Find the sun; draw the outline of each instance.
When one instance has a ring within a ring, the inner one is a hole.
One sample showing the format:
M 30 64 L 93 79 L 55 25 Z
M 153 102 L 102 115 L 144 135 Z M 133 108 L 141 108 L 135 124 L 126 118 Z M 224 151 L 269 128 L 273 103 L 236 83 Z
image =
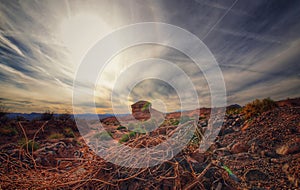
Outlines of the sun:
M 100 16 L 88 13 L 83 13 L 73 16 L 69 17 L 62 20 L 60 27 L 60 37 L 64 44 L 71 53 L 72 60 L 76 65 L 80 62 L 87 50 L 110 31 L 109 26 L 102 20 Z

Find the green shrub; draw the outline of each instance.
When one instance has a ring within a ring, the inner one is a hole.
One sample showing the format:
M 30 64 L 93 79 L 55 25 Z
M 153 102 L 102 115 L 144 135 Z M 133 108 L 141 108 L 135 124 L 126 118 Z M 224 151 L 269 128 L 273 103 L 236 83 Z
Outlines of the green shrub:
M 117 130 L 128 129 L 126 127 L 121 125 L 121 126 L 118 127 Z
M 63 121 L 67 121 L 71 119 L 72 119 L 72 115 L 68 112 L 62 114 L 61 113 L 58 117 L 59 120 Z
M 156 125 L 156 121 L 153 119 L 146 121 L 143 123 L 143 127 L 145 132 L 141 132 L 144 133 L 146 133 L 148 131 L 152 131 L 156 129 L 157 128 Z
M 192 119 L 187 116 L 182 116 L 180 119 L 180 123 L 182 124 L 192 120 Z
M 37 142 L 30 140 L 29 139 L 27 143 L 25 138 L 22 138 L 22 139 L 18 141 L 18 143 L 22 149 L 23 148 L 25 150 L 27 150 L 27 145 L 28 147 L 28 149 L 30 152 L 37 151 L 35 150 L 39 149 L 40 146 Z
M 134 130 L 136 127 L 137 126 L 133 123 L 129 123 L 127 126 L 128 130 Z
M 63 134 L 59 133 L 53 133 L 47 138 L 50 139 L 61 139 L 65 137 Z
M 69 128 L 65 128 L 64 130 L 64 134 L 66 137 L 73 138 L 75 137 L 74 133 L 72 129 L 68 127 Z
M 172 118 L 170 121 L 172 125 L 178 126 L 177 125 L 181 122 L 179 120 L 175 119 Z
M 9 137 L 17 135 L 18 133 L 16 129 L 12 127 L 6 126 L 5 127 L 1 127 L 0 130 L 0 135 L 7 136 L 11 136 Z
M 244 113 L 244 118 L 247 119 L 249 119 L 257 116 L 264 112 L 272 109 L 276 107 L 277 107 L 277 105 L 274 101 L 269 98 L 266 98 L 262 100 L 257 99 L 250 103 L 246 104 L 242 110 L 243 115 Z
M 93 136 L 93 137 L 97 139 L 106 141 L 107 140 L 111 140 L 112 136 L 113 135 L 109 132 L 105 131 L 98 133 Z
M 0 103 L 0 118 L 1 118 L 7 115 L 8 113 L 8 107 L 7 109 L 6 105 L 4 105 L 1 101 Z
M 49 110 L 45 111 L 41 116 L 41 120 L 46 121 L 51 120 L 54 116 L 54 112 L 50 112 Z
M 129 137 L 135 137 L 136 136 L 136 132 L 135 131 L 131 131 L 129 134 Z
M 232 115 L 239 114 L 241 113 L 243 109 L 241 108 L 229 108 L 231 109 L 227 109 L 226 112 L 228 115 Z
M 136 127 L 138 128 L 135 128 L 133 132 L 139 133 L 140 134 L 144 134 L 148 132 L 144 129 L 140 127 Z M 134 135 L 135 135 L 135 134 L 134 133 Z
M 127 142 L 130 138 L 128 134 L 124 134 L 124 136 L 123 134 L 119 141 L 120 143 L 125 142 Z

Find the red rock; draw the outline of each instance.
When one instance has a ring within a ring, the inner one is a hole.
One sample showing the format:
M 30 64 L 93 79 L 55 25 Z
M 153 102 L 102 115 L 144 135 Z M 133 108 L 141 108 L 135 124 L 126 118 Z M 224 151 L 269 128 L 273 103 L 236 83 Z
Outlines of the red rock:
M 300 143 L 296 143 L 298 142 L 294 143 L 288 143 L 276 149 L 276 153 L 282 155 L 294 154 L 300 152 Z
M 249 148 L 250 147 L 245 144 L 246 143 L 239 142 L 235 144 L 234 144 L 231 149 L 230 151 L 235 154 L 245 152 L 247 152 Z
M 150 119 L 151 115 L 150 116 L 151 103 L 146 101 L 139 101 L 137 102 L 132 105 L 131 104 L 132 111 L 132 115 L 133 115 L 135 119 L 140 120 L 146 120 Z

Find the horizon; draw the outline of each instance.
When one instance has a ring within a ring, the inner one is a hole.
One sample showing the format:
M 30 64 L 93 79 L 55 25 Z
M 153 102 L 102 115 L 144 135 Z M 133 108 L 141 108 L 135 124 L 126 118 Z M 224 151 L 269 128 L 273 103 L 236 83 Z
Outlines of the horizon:
M 87 113 L 81 113 L 57 112 L 53 112 L 50 110 L 45 110 L 47 111 L 37 112 L 26 112 L 28 113 L 20 112 L 9 112 L 8 110 L 7 114 L 42 114 L 48 111 L 49 111 L 55 115 L 67 114 L 74 115 L 127 115 L 132 114 L 132 112 L 122 113 L 114 114 L 116 113 L 95 113 L 89 112 L 91 113 L 85 112 Z M 169 112 L 165 112 L 163 113 L 170 114 L 168 113 L 184 112 L 193 111 L 199 109 L 211 109 L 211 107 L 201 107 L 196 109 L 190 110 L 177 110 Z M 287 98 L 276 100 L 273 101 L 277 102 L 280 101 L 284 101 L 296 99 L 299 99 L 300 97 L 287 97 Z M 225 106 L 228 107 L 233 105 L 237 105 L 243 107 L 248 103 L 250 103 L 257 99 L 254 99 L 242 105 L 235 103 Z M 269 97 L 264 97 L 267 98 L 271 98 Z M 272 98 L 270 99 L 274 100 Z
M 226 89 L 226 105 L 236 104 L 243 105 L 250 101 L 267 97 L 277 100 L 300 97 L 300 67 L 299 61 L 300 35 L 299 31 L 300 25 L 297 18 L 300 7 L 300 2 L 271 1 L 247 2 L 230 0 L 219 2 L 202 0 L 188 1 L 151 1 L 146 0 L 141 4 L 136 1 L 124 2 L 94 1 L 76 2 L 67 0 L 62 2 L 58 1 L 35 2 L 31 1 L 0 1 L 0 21 L 1 25 L 0 42 L 1 53 L 0 58 L 1 95 L 0 102 L 14 112 L 24 113 L 52 111 L 56 113 L 73 112 L 74 102 L 74 83 L 78 84 L 78 88 L 82 93 L 76 103 L 77 113 L 117 114 L 121 113 L 130 113 L 130 105 L 140 99 L 152 102 L 157 109 L 169 113 L 178 110 L 196 108 L 196 102 L 202 107 L 211 107 L 212 94 L 210 85 L 205 74 L 206 70 L 199 69 L 194 61 L 183 52 L 170 47 L 159 44 L 146 44 L 130 47 L 112 56 L 97 78 L 96 82 L 91 81 L 90 70 L 86 70 L 82 79 L 75 80 L 79 69 L 87 53 L 99 41 L 120 28 L 142 22 L 167 23 L 181 28 L 198 37 L 215 60 L 221 72 Z M 167 63 L 158 63 L 154 58 L 168 61 L 172 63 L 187 75 L 194 88 L 187 87 L 182 74 L 171 71 Z M 214 61 L 205 54 L 196 52 L 196 57 L 205 66 Z M 169 81 L 177 84 L 180 89 L 184 89 L 185 102 L 183 109 L 177 90 Z M 140 61 L 147 59 L 153 59 L 150 65 L 137 67 Z M 161 75 L 170 81 L 155 78 L 151 78 L 147 75 Z M 137 78 L 144 79 L 131 86 L 128 81 L 133 81 Z M 119 42 L 135 40 L 136 36 L 124 40 L 121 35 Z M 161 29 L 155 34 L 158 38 L 164 34 Z M 93 94 L 88 93 L 87 88 L 93 88 Z M 178 39 L 181 44 L 185 44 L 185 39 Z M 87 100 L 92 94 L 94 102 Z M 107 48 L 115 47 L 115 43 Z M 95 102 L 96 108 L 92 106 Z

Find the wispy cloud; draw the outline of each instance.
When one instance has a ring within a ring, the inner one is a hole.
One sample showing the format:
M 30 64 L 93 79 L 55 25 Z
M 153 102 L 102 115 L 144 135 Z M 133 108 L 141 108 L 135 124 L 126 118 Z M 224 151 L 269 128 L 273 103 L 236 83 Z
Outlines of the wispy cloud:
M 238 1 L 234 0 L 220 1 L 197 0 L 193 1 L 174 0 L 156 1 L 146 0 L 142 3 L 136 0 L 112 2 L 108 1 L 55 1 L 10 1 L 0 2 L 0 85 L 1 95 L 0 100 L 9 106 L 11 110 L 20 112 L 43 111 L 50 109 L 57 111 L 70 110 L 72 106 L 72 94 L 73 82 L 80 60 L 88 48 L 98 39 L 117 28 L 129 24 L 148 21 L 170 23 L 188 30 L 202 39 L 213 54 L 219 64 L 224 76 L 228 98 L 228 103 L 245 103 L 250 100 L 269 96 L 276 99 L 299 96 L 299 92 L 300 26 L 299 21 L 300 2 L 294 1 Z M 170 48 L 153 45 L 145 45 L 126 50 L 112 60 L 99 78 L 99 84 L 95 88 L 97 111 L 102 112 L 112 112 L 111 96 L 113 87 L 123 73 L 126 80 L 134 80 L 144 72 L 163 75 L 185 89 L 185 83 L 181 75 L 176 75 L 162 66 L 153 68 L 149 67 L 141 69 L 134 74 L 125 74 L 132 64 L 142 59 L 155 58 L 165 59 L 173 63 L 185 72 L 193 83 L 197 92 L 201 106 L 210 106 L 210 96 L 209 87 L 202 71 L 184 54 Z M 119 105 L 132 103 L 140 99 L 159 99 L 165 101 L 168 108 L 172 110 L 178 109 L 180 101 L 176 92 L 173 87 L 161 81 L 149 79 L 138 83 L 132 90 L 123 85 L 124 91 L 120 91 L 117 97 Z M 91 112 L 90 102 L 83 97 L 79 104 L 84 112 Z M 95 86 L 88 81 L 81 81 L 80 86 L 83 90 Z M 186 96 L 190 95 L 192 89 L 186 89 Z M 186 39 L 177 39 L 184 43 Z M 128 97 L 125 92 L 131 91 Z

